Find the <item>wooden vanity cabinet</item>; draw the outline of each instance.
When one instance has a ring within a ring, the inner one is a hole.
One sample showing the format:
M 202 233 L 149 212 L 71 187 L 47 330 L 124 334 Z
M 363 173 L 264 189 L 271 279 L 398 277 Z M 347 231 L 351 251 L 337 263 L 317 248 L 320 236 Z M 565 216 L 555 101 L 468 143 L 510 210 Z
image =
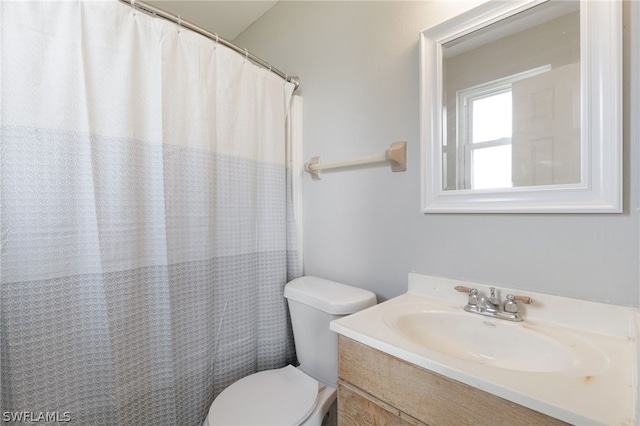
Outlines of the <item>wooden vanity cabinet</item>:
M 391 425 L 457 425 L 489 426 L 510 425 L 534 426 L 539 425 L 566 425 L 566 423 L 420 367 L 399 359 L 340 335 L 339 340 L 338 421 L 338 426 Z

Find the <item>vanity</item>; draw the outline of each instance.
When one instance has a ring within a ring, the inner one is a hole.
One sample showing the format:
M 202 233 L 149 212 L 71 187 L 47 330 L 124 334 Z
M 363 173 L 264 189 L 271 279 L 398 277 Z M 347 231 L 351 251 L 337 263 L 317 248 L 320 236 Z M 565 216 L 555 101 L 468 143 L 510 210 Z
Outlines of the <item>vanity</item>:
M 532 425 L 636 425 L 637 333 L 637 309 L 535 293 L 526 293 L 536 302 L 519 306 L 523 321 L 510 321 L 465 311 L 468 296 L 454 290 L 459 286 L 477 289 L 479 295 L 490 295 L 490 289 L 483 285 L 411 273 L 409 277 L 408 292 L 371 308 L 332 322 L 331 329 L 339 334 L 338 421 L 340 425 L 387 424 L 401 425 L 496 424 Z M 517 290 L 501 288 L 494 290 L 500 300 L 506 300 L 507 294 L 518 294 Z

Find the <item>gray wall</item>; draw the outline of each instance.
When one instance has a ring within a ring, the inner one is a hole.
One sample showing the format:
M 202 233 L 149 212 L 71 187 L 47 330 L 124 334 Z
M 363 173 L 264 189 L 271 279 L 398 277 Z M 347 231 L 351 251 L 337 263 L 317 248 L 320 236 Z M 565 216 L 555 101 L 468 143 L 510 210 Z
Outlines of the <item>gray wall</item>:
M 304 161 L 318 154 L 325 162 L 383 152 L 393 140 L 408 140 L 408 172 L 392 174 L 386 167 L 326 174 L 321 181 L 313 181 L 305 174 L 303 186 L 305 273 L 336 280 L 375 291 L 382 300 L 405 292 L 409 271 L 507 286 L 591 300 L 637 306 L 639 270 L 638 181 L 638 125 L 630 122 L 630 116 L 639 117 L 638 100 L 630 101 L 629 91 L 639 94 L 637 82 L 629 83 L 631 51 L 635 57 L 635 75 L 639 74 L 637 67 L 638 45 L 625 47 L 625 70 L 624 213 L 607 215 L 449 214 L 421 214 L 420 208 L 418 57 L 418 32 L 470 7 L 471 3 L 435 1 L 349 2 L 281 1 L 234 41 L 291 74 L 300 75 L 302 84 L 298 92 L 304 97 Z M 630 28 L 627 21 L 625 37 L 628 42 Z

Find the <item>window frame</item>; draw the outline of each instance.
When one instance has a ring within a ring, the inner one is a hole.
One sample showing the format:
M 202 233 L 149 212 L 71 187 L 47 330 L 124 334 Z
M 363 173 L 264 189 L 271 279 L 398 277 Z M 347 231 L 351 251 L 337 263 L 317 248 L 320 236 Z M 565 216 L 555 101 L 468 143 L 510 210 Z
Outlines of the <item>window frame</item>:
M 473 189 L 473 151 L 481 149 L 499 146 L 510 145 L 512 140 L 511 136 L 497 139 L 479 142 L 473 142 L 473 129 L 474 121 L 472 104 L 476 101 L 511 92 L 511 83 L 498 85 L 482 85 L 487 87 L 466 89 L 457 92 L 457 139 L 456 144 L 460 154 L 457 159 L 458 174 L 457 174 L 458 188 Z
M 484 142 L 472 143 L 473 117 L 472 108 L 468 108 L 471 102 L 512 91 L 512 84 L 517 81 L 532 77 L 551 70 L 552 66 L 548 64 L 539 67 L 457 91 L 456 96 L 456 148 L 458 153 L 456 161 L 456 179 L 457 189 L 473 189 L 473 181 L 472 151 L 478 149 L 508 145 L 512 144 L 512 136 Z

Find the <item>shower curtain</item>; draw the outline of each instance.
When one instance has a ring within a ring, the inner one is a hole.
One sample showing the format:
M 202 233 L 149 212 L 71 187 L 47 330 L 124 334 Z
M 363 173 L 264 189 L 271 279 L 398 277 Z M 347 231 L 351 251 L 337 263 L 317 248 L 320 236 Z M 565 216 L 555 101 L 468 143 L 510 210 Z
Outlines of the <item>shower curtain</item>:
M 283 290 L 285 282 L 299 275 L 291 194 L 291 173 L 287 166 L 286 119 L 294 86 L 229 49 L 179 26 L 116 1 L 0 2 L 1 160 L 1 415 L 9 423 L 38 419 L 38 424 L 117 425 L 200 425 L 214 397 L 233 381 L 256 371 L 283 366 L 296 360 Z

